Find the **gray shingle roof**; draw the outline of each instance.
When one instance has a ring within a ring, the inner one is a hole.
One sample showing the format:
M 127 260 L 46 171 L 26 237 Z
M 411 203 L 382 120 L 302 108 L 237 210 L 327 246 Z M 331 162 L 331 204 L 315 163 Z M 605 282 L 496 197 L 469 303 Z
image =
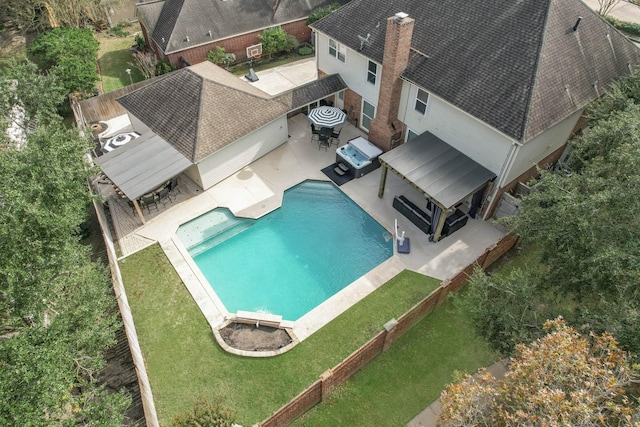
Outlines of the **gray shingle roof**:
M 352 0 L 350 3 L 311 26 L 355 50 L 360 48 L 359 36 L 370 38 L 360 52 L 381 64 L 382 60 L 387 17 L 403 11 L 415 20 L 410 61 L 402 77 L 449 102 L 515 139 L 526 142 L 583 107 L 598 96 L 615 79 L 630 72 L 640 61 L 640 51 L 628 40 L 579 0 L 485 0 L 476 2 L 429 0 Z M 579 15 L 583 18 L 577 30 L 572 29 Z M 596 81 L 600 92 L 593 87 Z
M 167 0 L 157 3 L 142 3 L 137 5 L 139 17 L 155 41 L 165 53 L 180 51 L 194 46 L 277 25 L 305 18 L 315 9 L 331 4 L 336 0 L 230 0 L 226 1 L 214 0 Z M 337 0 L 338 4 L 344 4 L 349 0 Z M 162 8 L 157 8 L 160 3 Z
M 155 132 L 172 145 L 189 160 L 195 164 L 212 153 L 285 114 L 289 109 L 289 105 L 273 99 L 267 94 L 206 60 L 205 62 L 170 73 L 151 84 L 118 99 L 121 105 Z
M 327 97 L 348 88 L 346 84 L 338 74 L 333 74 L 297 87 L 287 92 L 276 97 L 277 100 L 289 106 L 289 110 L 295 110 L 311 103 Z

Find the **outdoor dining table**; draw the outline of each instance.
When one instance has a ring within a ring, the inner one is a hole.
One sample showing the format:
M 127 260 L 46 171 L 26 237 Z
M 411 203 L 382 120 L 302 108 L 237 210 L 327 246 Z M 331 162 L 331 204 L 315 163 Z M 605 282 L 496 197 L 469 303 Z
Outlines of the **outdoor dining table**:
M 333 133 L 333 128 L 331 127 L 321 127 L 319 137 L 320 139 L 329 140 L 331 137 Z

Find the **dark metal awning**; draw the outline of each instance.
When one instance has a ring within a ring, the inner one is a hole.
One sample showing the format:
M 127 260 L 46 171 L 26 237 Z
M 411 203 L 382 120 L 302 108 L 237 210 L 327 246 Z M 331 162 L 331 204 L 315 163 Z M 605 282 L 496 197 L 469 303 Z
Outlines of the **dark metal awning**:
M 390 169 L 444 208 L 449 209 L 480 189 L 496 176 L 495 174 L 429 132 L 425 132 L 419 136 L 383 154 L 379 158 L 382 166 Z M 381 183 L 381 192 L 385 191 Z
M 148 132 L 140 137 L 102 156 L 95 159 L 95 163 L 99 165 L 103 171 L 115 185 L 119 187 L 130 200 L 134 200 L 158 187 L 171 178 L 179 174 L 192 165 L 190 161 L 158 135 L 152 132 Z

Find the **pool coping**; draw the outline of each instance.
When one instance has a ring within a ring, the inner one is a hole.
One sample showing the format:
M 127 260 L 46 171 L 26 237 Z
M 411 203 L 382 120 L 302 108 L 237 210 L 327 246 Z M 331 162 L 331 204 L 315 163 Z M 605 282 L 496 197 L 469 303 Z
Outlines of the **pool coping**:
M 283 320 L 280 326 L 284 329 L 290 329 L 292 338 L 296 344 L 307 338 L 362 299 L 377 289 L 406 268 L 399 256 L 394 251 L 393 255 L 317 306 L 296 321 Z M 224 305 L 188 253 L 187 249 L 175 233 L 170 239 L 159 242 L 161 247 L 199 308 L 205 317 L 221 346 L 227 351 L 226 344 L 216 332 L 235 318 L 235 314 L 227 311 Z M 296 345 L 290 345 L 267 356 L 273 356 L 289 350 Z M 255 352 L 236 350 L 235 354 L 256 356 Z

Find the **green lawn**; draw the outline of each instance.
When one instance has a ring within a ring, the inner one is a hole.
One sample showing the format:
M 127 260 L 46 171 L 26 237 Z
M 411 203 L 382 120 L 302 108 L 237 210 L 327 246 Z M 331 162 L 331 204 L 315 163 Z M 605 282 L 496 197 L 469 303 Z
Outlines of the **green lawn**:
M 381 354 L 334 393 L 327 402 L 315 407 L 291 425 L 298 426 L 333 426 L 337 425 L 391 427 L 406 425 L 413 417 L 438 398 L 445 385 L 452 382 L 454 370 L 473 373 L 497 360 L 498 356 L 490 350 L 487 343 L 476 336 L 470 319 L 457 309 L 451 301 L 447 301 L 439 308 L 429 315 L 402 337 L 386 352 Z
M 130 48 L 135 42 L 133 32 L 137 30 L 137 26 L 131 26 L 126 29 L 132 33 L 130 36 L 124 37 L 113 36 L 106 33 L 97 34 L 96 36 L 100 43 L 98 55 L 98 64 L 100 72 L 102 88 L 102 93 L 106 93 L 131 84 L 131 81 L 135 82 L 142 81 L 143 77 L 141 73 L 134 65 L 134 59 Z M 131 80 L 126 72 L 126 68 L 131 70 Z
M 278 357 L 263 359 L 244 358 L 224 353 L 217 344 L 209 327 L 201 313 L 157 244 L 123 260 L 120 266 L 141 345 L 144 354 L 161 425 L 168 426 L 171 417 L 190 408 L 197 399 L 203 397 L 220 397 L 237 415 L 237 422 L 246 426 L 261 421 L 317 379 L 322 372 L 334 366 L 378 332 L 389 319 L 399 316 L 439 285 L 437 280 L 406 271 L 402 273 L 290 351 Z M 411 415 L 413 408 L 404 417 Z

